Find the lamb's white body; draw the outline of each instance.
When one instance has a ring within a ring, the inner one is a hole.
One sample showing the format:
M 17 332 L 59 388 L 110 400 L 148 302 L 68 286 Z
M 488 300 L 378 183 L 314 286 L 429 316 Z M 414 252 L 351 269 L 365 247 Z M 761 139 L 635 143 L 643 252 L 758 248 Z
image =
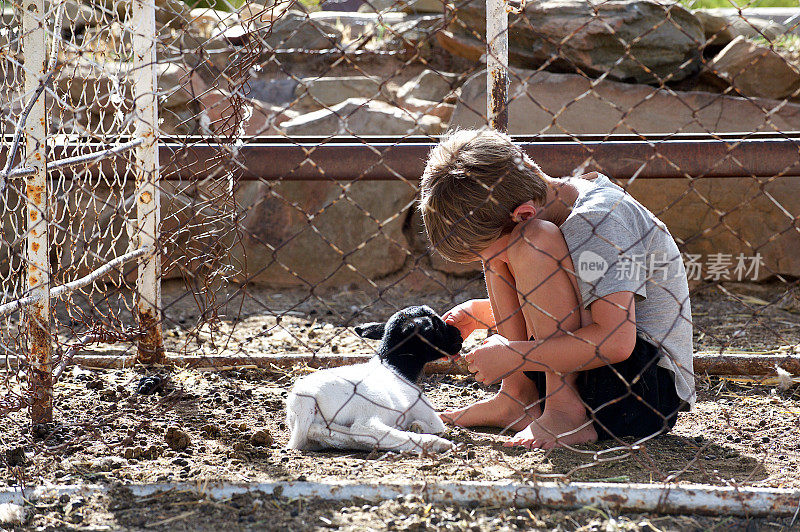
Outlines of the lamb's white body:
M 391 450 L 442 451 L 452 447 L 452 443 L 433 434 L 444 432 L 445 426 L 418 386 L 398 374 L 376 356 L 367 363 L 321 370 L 298 379 L 287 398 L 287 422 L 292 434 L 288 447 L 295 449 L 318 449 L 327 447 L 364 450 L 378 449 Z

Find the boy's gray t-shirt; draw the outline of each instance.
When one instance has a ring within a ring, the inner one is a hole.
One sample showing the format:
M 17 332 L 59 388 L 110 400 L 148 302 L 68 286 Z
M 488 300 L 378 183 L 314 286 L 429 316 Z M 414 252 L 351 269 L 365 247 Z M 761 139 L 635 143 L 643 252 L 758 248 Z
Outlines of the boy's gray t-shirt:
M 693 365 L 691 307 L 686 273 L 681 255 L 673 238 L 663 223 L 641 204 L 601 173 L 594 180 L 576 179 L 570 181 L 578 188 L 579 194 L 568 217 L 560 227 L 572 257 L 584 307 L 588 308 L 595 300 L 616 292 L 629 291 L 634 293 L 636 327 L 662 348 L 662 356 L 658 364 L 674 373 L 678 396 L 693 405 L 695 401 L 695 387 Z

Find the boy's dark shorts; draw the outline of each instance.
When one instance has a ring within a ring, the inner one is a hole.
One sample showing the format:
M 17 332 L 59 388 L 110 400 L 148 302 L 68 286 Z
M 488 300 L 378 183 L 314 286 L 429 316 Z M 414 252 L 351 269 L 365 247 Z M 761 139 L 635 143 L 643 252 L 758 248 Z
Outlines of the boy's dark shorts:
M 678 411 L 688 411 L 688 404 L 677 396 L 673 373 L 657 364 L 661 350 L 637 331 L 636 344 L 630 357 L 621 362 L 578 373 L 576 386 L 600 440 L 632 436 L 638 438 L 669 432 L 675 425 Z M 526 375 L 536 384 L 540 398 L 545 394 L 545 373 L 540 371 L 525 371 Z M 540 403 L 544 410 L 546 399 Z

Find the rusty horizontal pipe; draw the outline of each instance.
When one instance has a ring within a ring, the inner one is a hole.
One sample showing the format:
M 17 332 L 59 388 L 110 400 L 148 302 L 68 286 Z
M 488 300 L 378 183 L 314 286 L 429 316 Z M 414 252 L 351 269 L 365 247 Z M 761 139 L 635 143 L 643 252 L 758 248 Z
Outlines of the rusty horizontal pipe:
M 294 354 L 234 355 L 211 355 L 193 354 L 181 355 L 169 354 L 166 358 L 166 364 L 202 370 L 217 370 L 252 368 L 289 370 L 298 365 L 305 365 L 316 368 L 340 366 L 366 362 L 371 358 L 368 354 L 313 355 L 305 353 Z M 731 353 L 727 354 L 701 352 L 694 355 L 694 372 L 699 375 L 766 377 L 776 375 L 776 365 L 794 375 L 800 375 L 800 355 Z M 117 369 L 134 366 L 136 355 L 117 352 L 113 353 L 76 354 L 73 358 L 73 364 L 90 369 Z M 426 374 L 465 374 L 469 373 L 463 360 L 453 361 L 438 361 L 426 365 Z M 8 364 L 13 367 L 16 363 L 14 355 L 8 355 Z
M 800 176 L 800 133 L 772 134 L 742 134 L 710 135 L 693 134 L 643 137 L 632 135 L 535 136 L 517 136 L 513 138 L 548 174 L 556 176 L 569 175 L 578 167 L 600 171 L 618 179 L 703 178 L 753 177 L 768 178 L 779 175 Z M 419 180 L 426 158 L 437 139 L 430 137 L 404 137 L 366 136 L 362 137 L 256 137 L 238 147 L 237 163 L 227 168 L 238 169 L 241 180 L 339 180 Z M 184 137 L 179 141 L 167 139 L 159 144 L 163 180 L 198 180 L 222 173 L 232 159 L 227 146 L 210 143 L 199 137 Z M 123 156 L 106 160 L 89 169 L 79 168 L 61 170 L 66 177 L 71 177 L 72 172 L 93 175 L 121 170 L 132 163 Z M 58 160 L 65 151 L 64 146 L 57 146 L 52 156 Z M 88 144 L 80 148 L 88 152 L 95 151 L 102 145 Z M 8 151 L 5 145 L 0 150 L 0 162 Z M 79 155 L 72 146 L 69 155 Z

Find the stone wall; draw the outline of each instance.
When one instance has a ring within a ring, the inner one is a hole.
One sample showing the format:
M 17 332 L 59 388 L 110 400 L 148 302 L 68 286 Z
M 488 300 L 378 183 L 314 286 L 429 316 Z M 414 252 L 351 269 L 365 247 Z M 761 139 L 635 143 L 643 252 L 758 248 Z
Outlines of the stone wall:
M 509 92 L 511 96 L 509 130 L 513 135 L 536 131 L 551 134 L 591 134 L 624 133 L 649 134 L 795 131 L 800 130 L 800 105 L 779 100 L 746 98 L 702 92 L 664 91 L 649 86 L 602 81 L 588 91 L 591 81 L 579 75 L 517 70 Z M 764 187 L 754 178 L 720 178 L 635 180 L 628 188 L 629 192 L 665 222 L 684 252 L 708 256 L 718 253 L 735 256 L 741 253 L 748 257 L 760 253 L 766 263 L 759 273 L 760 279 L 775 274 L 800 275 L 800 235 L 795 218 L 800 216 L 800 197 L 794 192 L 800 184 L 800 177 L 782 176 L 764 182 Z M 485 78 L 477 74 L 463 85 L 460 103 L 452 119 L 451 127 L 481 127 L 486 121 L 476 110 L 485 107 Z M 547 173 L 548 160 L 538 160 L 543 169 Z
M 313 11 L 299 3 L 247 4 L 236 13 L 190 8 L 178 0 L 158 0 L 160 129 L 163 137 L 253 135 L 438 135 L 450 128 L 486 126 L 483 26 L 484 0 L 454 4 L 433 0 L 365 4 L 356 12 Z M 511 16 L 511 134 L 575 134 L 800 131 L 800 80 L 795 53 L 776 44 L 790 29 L 759 14 L 751 20 L 729 11 L 690 11 L 678 5 L 648 0 L 615 0 L 590 9 L 584 0 L 545 0 L 527 3 L 524 14 Z M 422 267 L 432 275 L 477 273 L 477 265 L 453 265 L 437 257 L 419 258 L 426 251 L 420 221 L 413 213 L 414 186 L 406 182 L 344 184 L 333 177 L 330 183 L 244 183 L 237 194 L 242 214 L 242 245 L 234 249 L 230 259 L 245 265 L 251 280 L 269 284 L 309 286 L 367 283 Z M 800 212 L 793 177 L 780 177 L 760 190 L 754 179 L 724 179 L 635 181 L 629 191 L 664 220 L 688 253 L 761 253 L 768 261 L 764 273 L 800 275 L 800 258 L 794 257 L 798 237 L 791 218 Z M 123 50 L 131 44 L 123 3 L 117 23 L 103 6 L 67 0 L 71 42 L 90 48 L 91 56 L 65 51 L 55 86 L 53 127 L 92 136 L 101 123 L 105 131 L 123 131 L 133 110 L 130 64 L 109 56 L 108 42 Z M 166 250 L 203 245 L 202 223 L 183 223 L 193 192 L 184 188 L 164 204 Z M 244 115 L 233 117 L 230 105 L 233 92 L 243 96 Z M 256 57 L 244 75 L 241 64 Z

